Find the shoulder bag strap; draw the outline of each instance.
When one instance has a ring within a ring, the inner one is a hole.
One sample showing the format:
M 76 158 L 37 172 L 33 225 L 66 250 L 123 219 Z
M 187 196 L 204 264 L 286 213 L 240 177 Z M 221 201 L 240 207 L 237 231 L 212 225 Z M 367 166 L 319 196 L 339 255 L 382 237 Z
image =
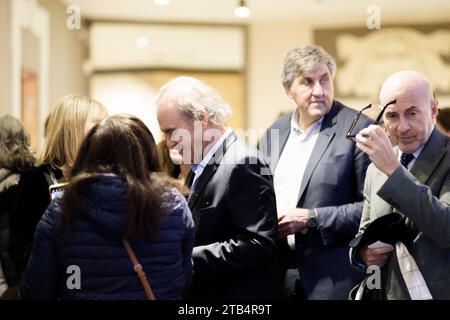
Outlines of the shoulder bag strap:
M 145 273 L 142 267 L 142 266 L 137 259 L 135 254 L 128 241 L 124 239 L 122 239 L 122 241 L 126 249 L 130 259 L 132 261 L 133 267 L 136 273 L 137 273 L 140 280 L 147 296 L 148 300 L 156 300 Z

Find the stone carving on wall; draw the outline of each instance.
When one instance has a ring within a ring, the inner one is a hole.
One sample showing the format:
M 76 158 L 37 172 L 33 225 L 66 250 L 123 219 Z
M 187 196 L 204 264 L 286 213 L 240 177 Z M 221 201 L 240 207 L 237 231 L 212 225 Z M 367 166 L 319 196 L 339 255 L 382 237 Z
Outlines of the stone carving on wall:
M 336 57 L 339 62 L 338 71 L 336 77 L 336 83 L 338 94 L 342 96 L 365 97 L 373 98 L 377 96 L 382 83 L 392 72 L 407 69 L 415 70 L 424 74 L 429 78 L 435 90 L 446 95 L 450 94 L 450 29 L 440 29 L 430 32 L 421 32 L 413 28 L 401 27 L 395 27 L 370 32 L 360 36 L 348 33 L 344 34 L 338 34 L 335 39 L 335 51 Z

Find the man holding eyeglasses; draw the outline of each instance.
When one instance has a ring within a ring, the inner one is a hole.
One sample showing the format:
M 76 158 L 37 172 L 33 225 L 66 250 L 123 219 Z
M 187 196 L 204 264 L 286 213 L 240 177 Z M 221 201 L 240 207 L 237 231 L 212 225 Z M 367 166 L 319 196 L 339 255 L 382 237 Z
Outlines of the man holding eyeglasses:
M 373 162 L 368 168 L 364 191 L 365 197 L 364 209 L 358 234 L 350 252 L 351 261 L 354 266 L 363 270 L 370 265 L 387 266 L 382 287 L 385 299 L 450 299 L 450 139 L 435 128 L 434 123 L 437 113 L 437 102 L 433 97 L 430 82 L 422 74 L 412 71 L 400 71 L 390 76 L 383 84 L 380 94 L 380 102 L 385 103 L 395 101 L 387 106 L 384 115 L 384 122 L 389 138 L 382 129 L 374 125 L 362 130 L 355 136 L 357 147 L 366 153 Z M 392 212 L 398 212 L 404 217 L 408 235 L 412 242 L 384 244 L 372 245 L 359 245 L 358 241 L 370 223 L 376 219 Z M 424 281 L 416 274 L 413 281 L 410 275 L 413 264 L 416 263 Z M 405 255 L 407 249 L 416 262 L 410 262 L 405 265 L 400 257 Z M 391 141 L 397 147 L 391 148 Z
M 334 100 L 333 80 L 336 68 L 335 60 L 319 46 L 309 45 L 290 50 L 285 59 L 282 77 L 282 83 L 287 94 L 296 104 L 295 111 L 281 117 L 267 130 L 260 143 L 260 149 L 269 163 L 274 174 L 274 184 L 276 195 L 279 233 L 282 243 L 286 244 L 286 237 L 294 253 L 295 265 L 287 272 L 285 291 L 293 291 L 294 287 L 297 297 L 312 299 L 346 299 L 349 290 L 361 279 L 361 275 L 351 268 L 347 258 L 348 244 L 358 229 L 363 205 L 363 188 L 366 169 L 370 162 L 367 156 L 357 148 L 354 141 L 345 138 L 350 127 L 357 132 L 373 122 L 362 114 L 355 119 L 357 112 Z M 291 253 L 285 244 L 285 255 Z M 295 235 L 295 244 L 291 240 Z M 288 296 L 293 293 L 285 292 Z

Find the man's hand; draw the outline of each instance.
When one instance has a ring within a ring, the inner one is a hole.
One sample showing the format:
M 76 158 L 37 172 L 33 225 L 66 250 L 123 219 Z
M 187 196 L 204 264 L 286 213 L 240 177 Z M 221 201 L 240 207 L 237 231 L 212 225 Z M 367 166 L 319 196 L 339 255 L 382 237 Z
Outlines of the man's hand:
M 383 130 L 378 125 L 370 125 L 369 127 L 361 130 L 356 136 L 356 146 L 366 153 L 377 168 L 388 176 L 390 176 L 400 165 L 395 154 L 394 154 L 390 140 Z
M 381 267 L 385 266 L 389 259 L 391 255 L 394 248 L 392 245 L 386 244 L 387 245 L 382 247 L 376 248 L 371 248 L 365 247 L 360 249 L 358 253 L 361 258 L 367 266 L 374 265 Z
M 279 233 L 280 238 L 284 238 L 291 234 L 302 231 L 307 228 L 308 209 L 299 208 L 295 208 L 286 211 L 279 215 L 278 223 Z

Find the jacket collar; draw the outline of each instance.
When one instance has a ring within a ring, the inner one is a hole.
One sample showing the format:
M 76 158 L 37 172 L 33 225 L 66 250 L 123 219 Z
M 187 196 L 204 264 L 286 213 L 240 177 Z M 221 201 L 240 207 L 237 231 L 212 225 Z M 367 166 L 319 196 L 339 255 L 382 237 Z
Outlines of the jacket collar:
M 437 166 L 448 151 L 447 146 L 446 140 L 446 136 L 441 133 L 435 127 L 419 156 L 416 160 L 412 167 L 410 172 L 416 177 L 421 184 L 427 184 L 428 180 Z
M 298 197 L 297 201 L 299 201 L 304 193 L 314 171 L 317 165 L 336 134 L 336 129 L 337 117 L 340 109 L 334 100 L 331 110 L 325 116 L 323 120 L 322 126 L 312 153 L 305 170 L 300 188 Z
M 199 178 L 194 189 L 192 190 L 188 200 L 189 207 L 192 208 L 194 207 L 200 195 L 216 171 L 229 147 L 237 140 L 237 135 L 233 132 L 228 135 L 226 139 L 216 151 L 206 166 Z

